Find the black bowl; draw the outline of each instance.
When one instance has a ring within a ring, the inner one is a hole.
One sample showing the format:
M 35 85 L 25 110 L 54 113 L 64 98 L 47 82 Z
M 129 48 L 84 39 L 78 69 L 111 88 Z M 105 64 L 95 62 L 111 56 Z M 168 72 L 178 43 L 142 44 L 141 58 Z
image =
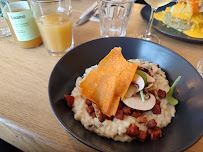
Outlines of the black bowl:
M 74 137 L 85 144 L 99 151 L 111 151 L 115 152 L 132 151 L 146 152 L 147 151 L 154 152 L 165 151 L 163 152 L 172 151 L 181 151 L 187 149 L 200 139 L 203 133 L 203 92 L 202 94 L 203 86 L 203 80 L 194 67 L 183 58 L 174 52 L 160 45 L 139 39 L 123 37 L 123 38 L 115 37 L 117 38 L 104 38 L 91 41 L 76 47 L 66 54 L 55 66 L 51 74 L 49 82 L 49 98 L 52 109 L 56 117 L 63 127 Z M 156 141 L 148 141 L 144 143 L 135 140 L 129 143 L 117 142 L 107 138 L 99 136 L 98 135 L 87 130 L 82 126 L 80 122 L 75 120 L 72 112 L 70 108 L 68 108 L 64 99 L 64 94 L 71 94 L 71 92 L 75 86 L 75 81 L 78 76 L 82 76 L 86 68 L 99 63 L 99 61 L 105 57 L 114 46 L 121 46 L 123 55 L 127 59 L 134 59 L 138 58 L 150 62 L 157 63 L 166 73 L 167 78 L 171 85 L 178 76 L 183 76 L 174 91 L 174 96 L 179 100 L 179 104 L 176 107 L 176 117 L 172 119 L 172 121 L 167 127 L 163 129 L 163 137 Z

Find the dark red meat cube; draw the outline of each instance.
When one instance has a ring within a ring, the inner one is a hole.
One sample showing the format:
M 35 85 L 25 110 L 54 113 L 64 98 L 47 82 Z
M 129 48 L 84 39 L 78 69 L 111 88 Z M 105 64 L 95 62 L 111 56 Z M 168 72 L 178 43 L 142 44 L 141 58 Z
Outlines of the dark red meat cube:
M 151 140 L 156 140 L 160 138 L 161 136 L 162 138 L 162 132 L 160 128 L 156 126 L 156 127 L 152 129 L 148 129 L 148 134 Z
M 166 92 L 163 90 L 159 89 L 157 93 L 160 98 L 165 98 L 166 96 Z
M 155 114 L 161 114 L 161 109 L 160 105 L 156 104 L 155 105 L 152 109 L 152 113 Z
M 119 104 L 118 109 L 122 110 L 122 109 L 124 105 L 120 100 Z
M 122 109 L 124 113 L 124 114 L 129 115 L 132 113 L 132 108 L 129 107 L 124 105 Z
M 157 124 L 155 120 L 156 119 L 152 119 L 150 120 L 146 123 L 146 126 L 149 128 L 154 128 Z
M 74 99 L 74 97 L 69 95 L 64 95 L 66 101 L 68 106 L 71 108 L 73 107 Z
M 136 111 L 141 113 L 145 111 L 142 110 L 136 110 Z
M 93 112 L 89 115 L 94 119 L 96 116 L 95 112 Z
M 147 136 L 147 132 L 140 130 L 139 132 L 138 139 L 143 142 L 146 140 Z
M 148 93 L 150 93 L 154 95 L 155 97 L 155 91 L 153 90 L 149 90 Z
M 137 119 L 138 124 L 139 123 L 143 123 L 147 122 L 147 121 L 146 117 L 142 116 L 139 116 Z
M 161 101 L 160 100 L 156 100 L 156 105 L 160 105 Z
M 92 105 L 92 101 L 88 99 L 86 99 L 85 103 L 88 105 Z
M 133 125 L 131 124 L 128 129 L 127 128 L 126 134 L 132 138 L 137 137 L 139 134 L 139 129 L 135 124 Z
M 136 117 L 134 118 L 139 118 L 137 117 L 141 116 L 141 113 L 137 111 L 134 111 L 131 116 Z
M 114 117 L 118 119 L 123 120 L 123 111 L 118 109 L 115 116 Z
M 88 106 L 87 108 L 87 112 L 90 114 L 94 112 L 94 110 L 93 106 Z
M 107 120 L 113 120 L 114 117 L 112 116 L 110 117 L 106 117 Z

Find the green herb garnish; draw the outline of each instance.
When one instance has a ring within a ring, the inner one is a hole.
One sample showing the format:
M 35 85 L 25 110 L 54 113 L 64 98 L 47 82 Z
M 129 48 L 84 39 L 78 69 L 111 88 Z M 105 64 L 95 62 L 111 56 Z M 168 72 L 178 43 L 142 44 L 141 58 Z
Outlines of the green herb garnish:
M 145 97 L 142 89 L 140 92 L 140 93 L 142 101 L 145 102 Z
M 174 98 L 173 97 L 173 92 L 174 88 L 177 84 L 181 78 L 181 76 L 178 76 L 178 77 L 172 85 L 166 95 L 166 98 L 171 105 L 177 105 L 178 104 L 178 100 Z

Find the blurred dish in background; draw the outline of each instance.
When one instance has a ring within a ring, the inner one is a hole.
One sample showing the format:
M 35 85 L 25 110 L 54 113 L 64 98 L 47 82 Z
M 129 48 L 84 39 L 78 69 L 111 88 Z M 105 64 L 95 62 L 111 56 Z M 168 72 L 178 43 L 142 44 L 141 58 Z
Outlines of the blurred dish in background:
M 149 4 L 151 8 L 150 18 L 149 19 L 147 28 L 145 32 L 146 33 L 141 33 L 136 35 L 135 37 L 138 38 L 149 41 L 160 44 L 160 39 L 158 38 L 159 37 L 151 33 L 151 28 L 153 24 L 154 18 L 154 16 L 158 8 L 160 8 L 160 7 L 165 5 L 171 2 L 173 0 L 145 0 L 145 2 Z
M 199 43 L 203 43 L 203 38 L 197 38 L 189 36 L 185 34 L 184 33 L 177 30 L 168 26 L 161 21 L 157 20 L 156 19 L 155 17 L 155 21 L 154 19 L 152 27 L 161 32 L 165 34 L 174 38 L 190 42 Z M 148 6 L 143 7 L 143 9 L 141 11 L 141 15 L 143 19 L 144 19 L 147 23 L 150 17 L 150 6 L 146 5 Z M 175 5 L 177 3 L 172 2 L 168 4 L 165 6 L 161 7 L 156 11 L 158 12 L 163 11 L 168 7 Z
M 168 26 L 180 31 L 189 36 L 197 38 L 203 38 L 203 1 L 201 0 L 187 0 L 189 1 L 184 0 L 180 0 L 178 3 L 170 7 L 168 7 L 163 11 L 156 13 L 155 16 L 156 19 L 161 21 Z

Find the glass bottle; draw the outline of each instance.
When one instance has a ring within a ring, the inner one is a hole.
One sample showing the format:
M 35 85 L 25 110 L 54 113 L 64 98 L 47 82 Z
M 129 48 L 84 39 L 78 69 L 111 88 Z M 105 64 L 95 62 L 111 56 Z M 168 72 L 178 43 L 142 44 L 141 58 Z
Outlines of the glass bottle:
M 33 14 L 33 13 L 30 8 L 27 1 L 23 1 L 7 0 L 9 1 L 5 3 L 7 4 L 2 8 L 2 11 L 4 15 L 4 17 L 9 27 L 13 37 L 17 44 L 19 46 L 23 48 L 32 48 L 38 46 L 42 43 L 42 41 L 38 27 L 34 19 Z

